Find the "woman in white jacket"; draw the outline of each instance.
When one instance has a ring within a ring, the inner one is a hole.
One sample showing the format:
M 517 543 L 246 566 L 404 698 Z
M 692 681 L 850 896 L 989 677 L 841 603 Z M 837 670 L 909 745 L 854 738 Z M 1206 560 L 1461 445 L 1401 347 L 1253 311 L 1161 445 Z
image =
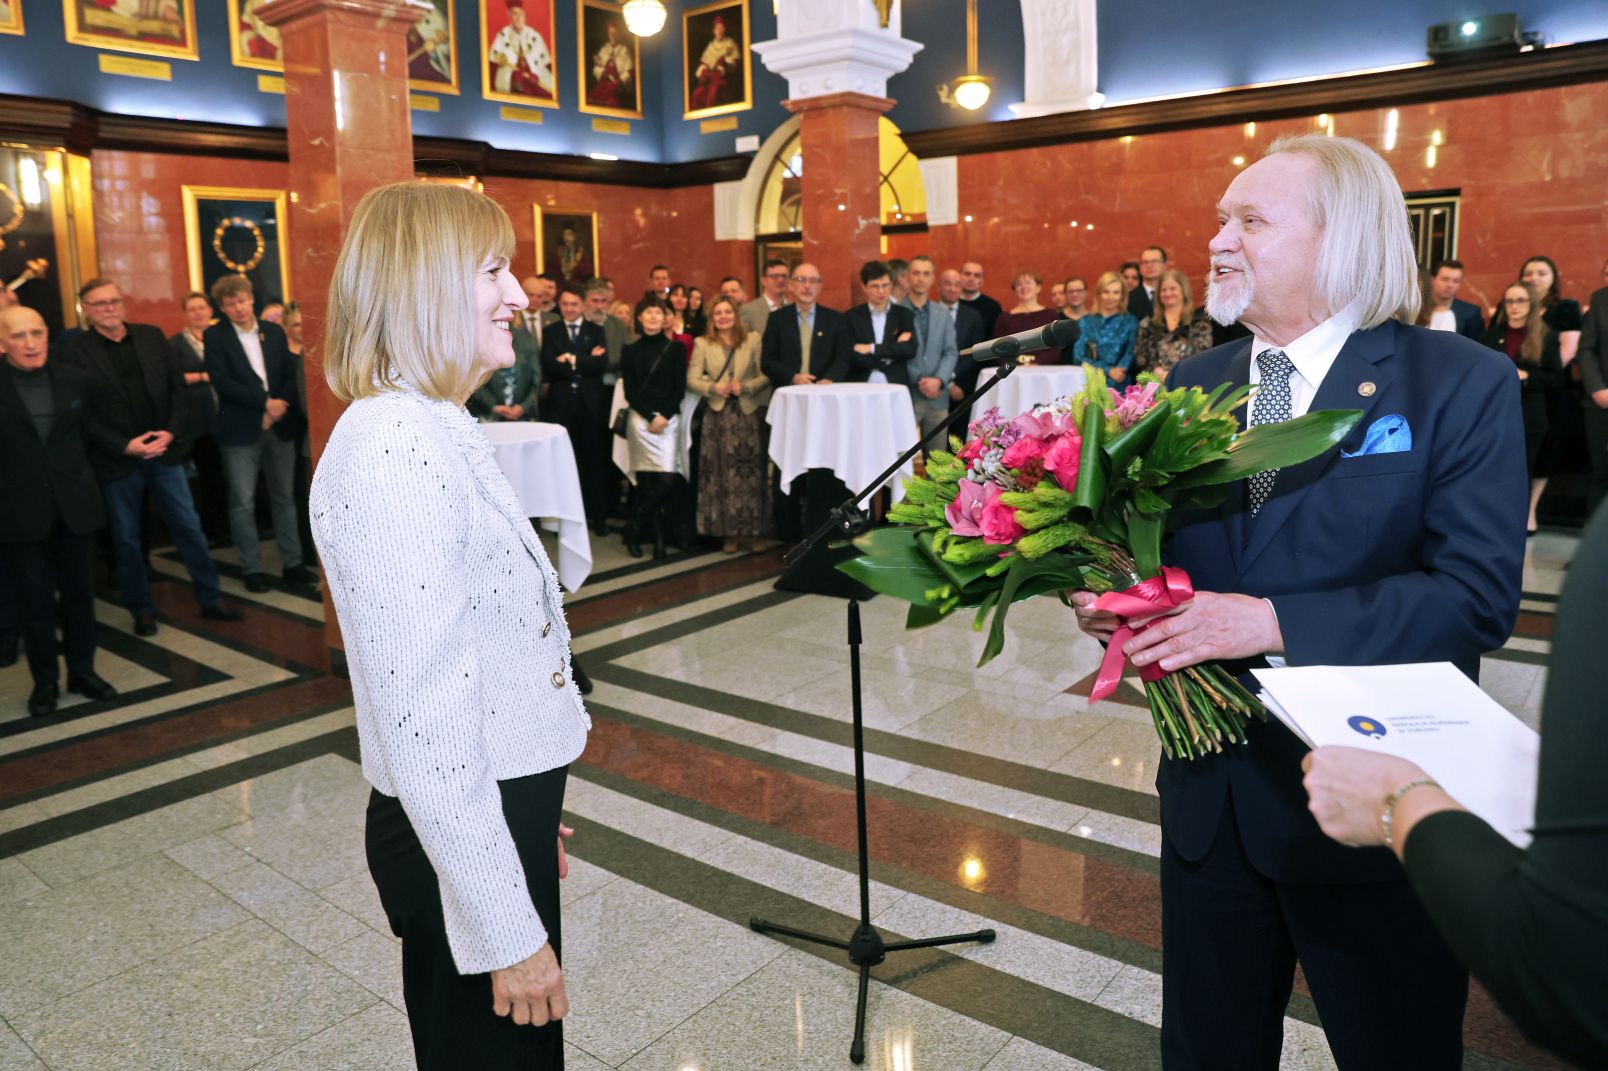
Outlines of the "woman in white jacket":
M 403 943 L 404 992 L 419 1068 L 562 1068 L 560 1024 L 568 1008 L 559 961 L 558 881 L 565 866 L 558 830 L 568 764 L 581 755 L 590 723 L 570 671 L 569 638 L 558 579 L 464 400 L 496 369 L 514 363 L 510 320 L 528 302 L 508 264 L 515 240 L 505 212 L 483 195 L 459 187 L 411 182 L 375 188 L 357 206 L 331 285 L 323 365 L 333 393 L 349 403 L 324 450 L 311 488 L 312 527 L 341 626 L 354 696 L 364 774 L 373 787 L 365 838 L 370 867 L 390 923 Z

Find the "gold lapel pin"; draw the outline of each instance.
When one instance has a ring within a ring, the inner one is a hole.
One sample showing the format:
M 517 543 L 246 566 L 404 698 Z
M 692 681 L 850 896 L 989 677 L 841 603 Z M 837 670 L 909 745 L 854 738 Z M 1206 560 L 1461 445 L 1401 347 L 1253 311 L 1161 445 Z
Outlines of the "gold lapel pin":
M 1371 397 L 1375 394 L 1377 389 L 1376 384 L 1371 381 L 1364 381 L 1357 388 L 1358 394 L 1363 397 Z

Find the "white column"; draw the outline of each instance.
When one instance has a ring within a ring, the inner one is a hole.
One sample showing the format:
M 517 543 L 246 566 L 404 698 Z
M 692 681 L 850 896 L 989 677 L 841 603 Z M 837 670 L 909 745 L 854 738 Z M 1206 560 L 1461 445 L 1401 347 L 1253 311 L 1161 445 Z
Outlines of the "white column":
M 1020 0 L 1025 41 L 1024 58 L 1025 101 L 1008 105 L 1019 118 L 1101 107 L 1105 96 L 1098 91 L 1098 71 L 1096 25 L 1096 0 Z
M 777 40 L 756 43 L 753 47 L 770 71 L 788 79 L 790 100 L 847 92 L 886 98 L 888 78 L 907 69 L 914 55 L 924 46 L 901 36 L 901 1 L 894 0 L 887 28 L 881 26 L 877 5 L 868 0 L 783 0 L 779 10 Z

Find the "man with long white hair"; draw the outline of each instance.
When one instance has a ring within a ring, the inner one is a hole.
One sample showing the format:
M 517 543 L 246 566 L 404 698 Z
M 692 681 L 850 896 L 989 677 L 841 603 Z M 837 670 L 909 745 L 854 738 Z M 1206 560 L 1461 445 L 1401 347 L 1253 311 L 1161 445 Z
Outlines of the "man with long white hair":
M 1517 377 L 1510 362 L 1458 335 L 1409 326 L 1421 300 L 1408 220 L 1399 185 L 1383 160 L 1363 144 L 1339 137 L 1283 138 L 1233 180 L 1219 204 L 1206 308 L 1218 322 L 1240 321 L 1254 334 L 1179 363 L 1169 379 L 1173 386 L 1259 385 L 1245 418 L 1252 425 L 1286 420 L 1314 409 L 1361 409 L 1364 415 L 1340 446 L 1308 462 L 1236 485 L 1221 508 L 1179 518 L 1169 562 L 1189 572 L 1197 594 L 1180 612 L 1160 620 L 1125 645 L 1134 664 L 1170 671 L 1215 658 L 1241 673 L 1269 663 L 1362 665 L 1451 660 L 1473 678 L 1482 654 L 1505 643 L 1517 614 L 1525 539 L 1526 479 Z M 1456 1071 L 1468 978 L 1435 931 L 1390 851 L 1347 849 L 1325 838 L 1307 808 L 1301 768 L 1305 747 L 1276 721 L 1250 725 L 1247 743 L 1202 761 L 1164 760 L 1160 767 L 1164 983 L 1162 1045 L 1165 1068 L 1269 1071 L 1279 1066 L 1284 1015 L 1299 961 L 1341 1071 Z M 1109 637 L 1114 621 L 1076 595 L 1084 631 Z

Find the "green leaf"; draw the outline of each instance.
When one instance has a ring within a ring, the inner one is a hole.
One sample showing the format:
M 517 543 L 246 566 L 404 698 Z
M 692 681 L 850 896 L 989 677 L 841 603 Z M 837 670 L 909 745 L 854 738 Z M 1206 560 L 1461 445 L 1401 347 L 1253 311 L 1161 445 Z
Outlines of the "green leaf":
M 861 555 L 837 564 L 836 569 L 874 591 L 920 606 L 936 607 L 940 601 L 928 593 L 948 586 L 948 579 L 935 568 L 917 546 L 912 528 L 878 528 L 859 537 L 853 542 Z
M 937 623 L 949 616 L 949 611 L 939 610 L 929 606 L 912 604 L 908 607 L 905 628 L 911 630 L 928 627 Z
M 1034 561 L 1019 555 L 1011 559 L 993 616 L 988 636 L 978 666 L 982 666 L 1000 653 L 1004 646 L 1004 628 L 1008 609 L 1014 602 L 1064 588 L 1081 586 L 1082 571 L 1078 560 L 1069 555 L 1053 554 Z
M 1103 408 L 1091 403 L 1085 409 L 1080 431 L 1082 438 L 1077 479 L 1073 493 L 1076 511 L 1080 520 L 1098 515 L 1105 502 L 1107 482 L 1106 461 L 1102 448 L 1105 418 Z
M 1170 485 L 1175 491 L 1231 482 L 1268 470 L 1289 467 L 1320 455 L 1340 442 L 1363 415 L 1361 410 L 1319 410 L 1289 421 L 1256 426 L 1240 434 L 1228 448 L 1228 456 L 1202 465 L 1180 475 Z
M 1144 453 L 1154 440 L 1164 424 L 1172 419 L 1172 401 L 1163 395 L 1159 397 L 1154 407 L 1133 425 L 1112 437 L 1104 446 L 1104 450 L 1110 461 L 1112 473 L 1126 473 L 1130 462 Z
M 1159 575 L 1161 568 L 1161 542 L 1165 521 L 1165 514 L 1149 515 L 1135 512 L 1128 517 L 1128 548 L 1131 553 L 1140 578 L 1145 579 Z

